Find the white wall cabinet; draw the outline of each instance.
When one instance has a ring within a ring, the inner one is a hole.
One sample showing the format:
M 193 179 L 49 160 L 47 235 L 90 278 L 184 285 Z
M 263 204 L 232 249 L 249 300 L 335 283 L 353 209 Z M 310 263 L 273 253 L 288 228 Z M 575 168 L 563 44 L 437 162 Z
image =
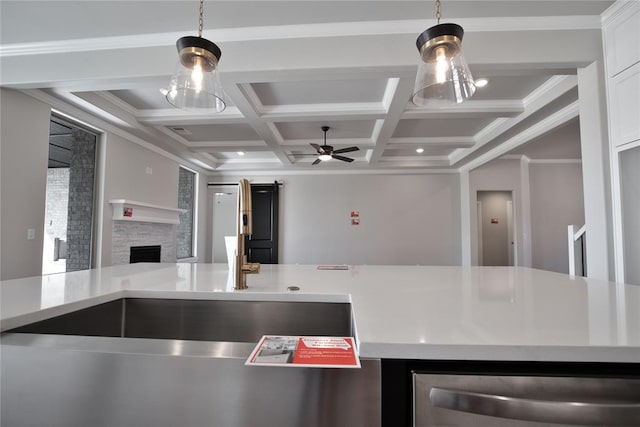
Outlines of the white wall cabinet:
M 614 238 L 615 276 L 617 282 L 640 284 L 640 274 L 634 268 L 636 263 L 635 257 L 640 249 L 640 226 L 636 218 L 640 208 L 640 194 L 629 187 L 634 176 L 633 171 L 640 168 L 640 158 L 637 154 L 640 144 L 640 2 L 632 1 L 619 1 L 603 15 L 603 37 L 606 62 L 607 92 L 609 111 L 609 126 Z

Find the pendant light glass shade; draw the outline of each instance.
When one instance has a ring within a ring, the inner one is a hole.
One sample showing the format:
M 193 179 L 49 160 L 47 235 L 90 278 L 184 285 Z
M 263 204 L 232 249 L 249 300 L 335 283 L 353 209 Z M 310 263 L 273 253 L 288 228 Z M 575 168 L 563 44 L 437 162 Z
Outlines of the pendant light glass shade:
M 201 37 L 186 36 L 179 39 L 176 44 L 180 59 L 175 72 L 170 81 L 166 96 L 167 101 L 176 107 L 185 110 L 198 113 L 217 112 L 222 112 L 226 107 L 223 97 L 223 93 L 218 71 L 218 65 L 221 55 L 221 50 L 212 42 Z
M 421 57 L 412 98 L 412 102 L 418 106 L 444 106 L 462 102 L 468 99 L 475 93 L 476 87 L 471 73 L 462 53 L 461 44 L 464 32 L 458 24 L 439 24 L 424 31 L 417 39 L 416 44 Z

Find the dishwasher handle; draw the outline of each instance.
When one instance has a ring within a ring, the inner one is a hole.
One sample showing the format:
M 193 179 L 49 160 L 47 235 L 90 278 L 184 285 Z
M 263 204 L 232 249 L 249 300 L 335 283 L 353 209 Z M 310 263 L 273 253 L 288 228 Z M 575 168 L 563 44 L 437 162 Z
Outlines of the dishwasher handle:
M 620 426 L 621 425 L 631 426 L 640 425 L 640 403 L 600 403 L 569 401 L 552 401 L 520 398 L 432 387 L 429 396 L 432 405 L 436 407 L 489 416 L 527 421 L 567 424 Z

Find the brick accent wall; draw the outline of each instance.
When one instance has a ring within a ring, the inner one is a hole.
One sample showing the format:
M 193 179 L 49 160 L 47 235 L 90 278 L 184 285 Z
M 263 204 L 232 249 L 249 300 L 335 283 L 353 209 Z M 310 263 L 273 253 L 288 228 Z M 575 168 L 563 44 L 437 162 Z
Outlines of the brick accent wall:
M 91 268 L 92 231 L 93 202 L 96 144 L 96 136 L 80 129 L 73 129 L 72 155 L 71 159 L 69 181 L 69 193 L 67 236 L 68 248 L 67 271 L 73 271 Z
M 177 228 L 177 259 L 193 257 L 192 247 L 193 249 L 193 218 L 195 194 L 195 173 L 181 167 L 179 168 L 178 203 L 178 208 L 187 210 L 187 212 L 180 214 L 180 222 Z

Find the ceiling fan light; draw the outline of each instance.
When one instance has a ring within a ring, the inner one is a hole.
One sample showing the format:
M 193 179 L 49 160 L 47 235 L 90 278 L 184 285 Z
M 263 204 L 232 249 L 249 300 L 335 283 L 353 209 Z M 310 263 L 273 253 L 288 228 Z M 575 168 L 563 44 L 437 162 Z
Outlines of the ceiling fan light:
M 461 44 L 464 32 L 462 27 L 456 24 L 448 23 L 433 26 L 424 31 L 418 38 L 416 43 L 421 59 L 419 63 L 412 99 L 413 103 L 417 106 L 430 106 L 437 107 L 460 103 L 470 98 L 475 93 L 476 87 L 472 76 L 463 54 Z
M 318 159 L 322 161 L 327 161 L 332 159 L 332 156 L 328 154 L 322 154 L 318 156 Z

